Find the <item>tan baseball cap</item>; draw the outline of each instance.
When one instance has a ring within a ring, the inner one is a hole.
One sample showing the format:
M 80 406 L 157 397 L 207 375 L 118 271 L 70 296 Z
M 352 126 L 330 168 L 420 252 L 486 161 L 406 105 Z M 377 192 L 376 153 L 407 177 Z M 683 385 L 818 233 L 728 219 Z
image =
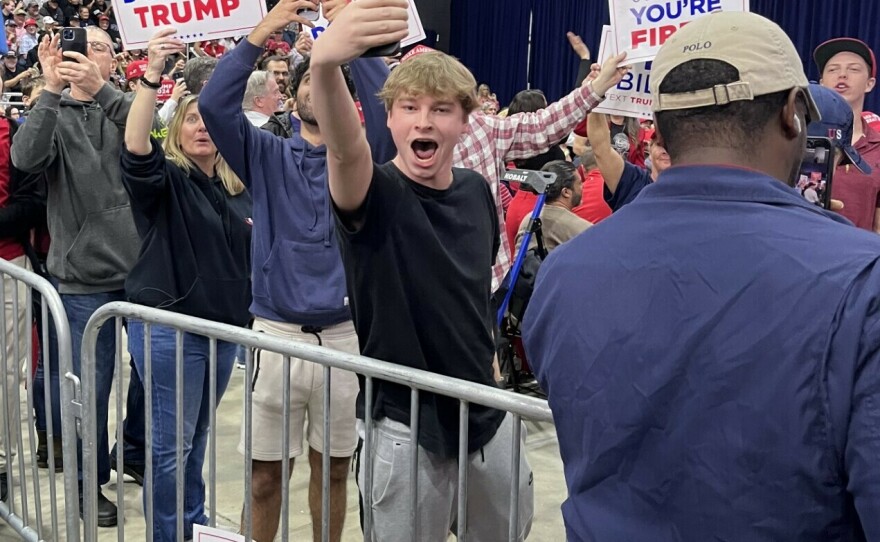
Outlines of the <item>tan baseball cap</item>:
M 719 12 L 702 17 L 680 29 L 663 44 L 652 65 L 650 83 L 654 112 L 695 108 L 726 104 L 730 102 L 752 100 L 756 97 L 797 88 L 804 89 L 811 120 L 817 120 L 821 117 L 809 90 L 809 82 L 804 72 L 802 62 L 791 40 L 777 24 L 759 15 L 745 12 Z M 739 72 L 741 80 L 690 92 L 671 94 L 660 94 L 660 88 L 666 76 L 676 67 L 690 60 L 707 59 L 722 61 L 734 66 Z

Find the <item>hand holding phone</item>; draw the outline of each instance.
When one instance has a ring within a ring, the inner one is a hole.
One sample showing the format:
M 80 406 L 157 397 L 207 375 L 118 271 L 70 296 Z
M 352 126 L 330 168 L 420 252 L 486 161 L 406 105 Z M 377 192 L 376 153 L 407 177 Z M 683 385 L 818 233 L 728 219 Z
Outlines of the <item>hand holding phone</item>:
M 70 51 L 79 53 L 87 57 L 88 51 L 86 29 L 79 27 L 64 27 L 61 33 L 61 47 L 62 53 Z M 63 55 L 63 60 L 68 61 L 72 61 L 79 62 L 74 58 Z
M 369 49 L 360 56 L 368 58 L 379 57 L 385 57 L 397 55 L 401 50 L 401 45 L 400 40 L 383 45 L 374 47 Z M 354 1 L 358 0 L 351 0 Z
M 399 41 L 408 35 L 408 8 L 407 0 L 371 0 L 369 1 L 354 1 L 339 12 L 335 19 L 315 42 L 312 49 L 312 63 L 319 63 L 341 65 L 366 54 L 390 55 L 397 49 Z
M 795 187 L 807 201 L 825 209 L 831 209 L 831 198 L 830 198 L 835 161 L 835 148 L 831 140 L 825 137 L 808 137 L 804 155 Z

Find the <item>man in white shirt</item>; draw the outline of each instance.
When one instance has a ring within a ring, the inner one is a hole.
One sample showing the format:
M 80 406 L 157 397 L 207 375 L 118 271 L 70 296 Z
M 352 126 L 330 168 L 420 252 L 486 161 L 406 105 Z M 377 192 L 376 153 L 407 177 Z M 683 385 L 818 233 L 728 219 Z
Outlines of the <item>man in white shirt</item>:
M 242 107 L 248 120 L 256 127 L 261 127 L 266 124 L 271 116 L 277 111 L 283 108 L 283 97 L 275 78 L 268 71 L 254 71 L 249 77 L 243 100 Z

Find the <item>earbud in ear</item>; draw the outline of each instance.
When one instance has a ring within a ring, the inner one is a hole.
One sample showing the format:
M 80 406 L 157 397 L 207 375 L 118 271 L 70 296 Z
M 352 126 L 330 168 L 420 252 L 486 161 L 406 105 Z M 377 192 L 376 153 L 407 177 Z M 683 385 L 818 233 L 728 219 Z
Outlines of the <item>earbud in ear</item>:
M 795 128 L 798 134 L 802 133 L 802 126 L 801 121 L 798 115 L 795 115 L 794 118 L 795 124 Z

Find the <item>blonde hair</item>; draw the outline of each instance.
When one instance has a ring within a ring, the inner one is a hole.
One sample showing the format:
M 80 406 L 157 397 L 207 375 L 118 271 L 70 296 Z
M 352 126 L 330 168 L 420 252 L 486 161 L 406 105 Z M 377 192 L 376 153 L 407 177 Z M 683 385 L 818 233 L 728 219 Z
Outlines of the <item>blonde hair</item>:
M 390 75 L 378 96 L 385 103 L 386 111 L 390 111 L 395 100 L 402 95 L 442 97 L 450 97 L 459 102 L 467 116 L 477 108 L 476 81 L 471 73 L 463 64 L 453 57 L 441 52 L 430 52 L 420 54 L 401 63 Z
M 190 95 L 182 98 L 172 118 L 168 128 L 168 132 L 163 144 L 163 149 L 167 159 L 189 174 L 194 166 L 193 162 L 184 152 L 180 144 L 180 134 L 186 113 L 190 105 L 197 104 L 198 95 Z M 229 194 L 234 196 L 240 194 L 245 190 L 245 186 L 218 152 L 215 156 L 214 164 L 215 168 L 215 174 L 220 180 Z

